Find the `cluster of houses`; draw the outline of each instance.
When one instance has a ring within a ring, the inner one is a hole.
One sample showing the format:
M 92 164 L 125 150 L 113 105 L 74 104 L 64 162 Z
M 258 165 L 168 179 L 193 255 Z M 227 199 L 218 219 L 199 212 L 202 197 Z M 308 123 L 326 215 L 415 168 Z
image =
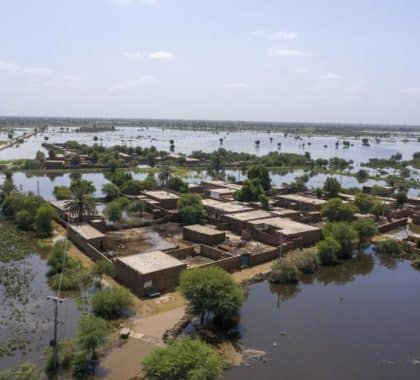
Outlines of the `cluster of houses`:
M 104 217 L 100 212 L 83 223 L 78 223 L 70 218 L 65 209 L 65 201 L 54 201 L 50 203 L 56 208 L 59 222 L 67 227 L 69 238 L 81 249 L 94 260 L 103 259 L 112 261 L 115 266 L 118 281 L 130 288 L 140 297 L 151 296 L 174 289 L 177 285 L 181 271 L 191 268 L 215 265 L 231 272 L 273 260 L 291 249 L 306 247 L 317 243 L 321 238 L 322 219 L 320 210 L 326 201 L 304 193 L 286 194 L 279 187 L 271 198 L 269 210 L 263 210 L 258 203 L 243 203 L 233 200 L 233 194 L 241 185 L 217 181 L 205 181 L 189 189 L 201 194 L 203 204 L 207 212 L 207 224 L 182 226 L 177 223 L 178 218 L 177 203 L 180 195 L 163 190 L 145 191 L 136 197 L 144 202 L 146 211 L 151 216 L 148 226 L 137 228 L 135 232 L 139 232 L 138 251 L 133 254 L 125 254 L 123 245 L 116 254 L 111 244 L 110 233 Z M 397 210 L 394 199 L 388 198 L 383 201 L 389 203 L 386 215 L 378 226 L 381 233 L 407 224 L 410 216 L 414 223 L 420 224 L 420 200 L 414 200 L 406 210 Z M 153 241 L 162 240 L 167 244 L 151 244 L 145 249 L 142 240 L 151 228 L 166 230 L 166 222 L 175 225 L 175 231 L 171 236 L 154 234 Z M 420 250 L 419 237 L 412 237 L 412 248 Z M 130 235 L 128 229 L 125 234 Z

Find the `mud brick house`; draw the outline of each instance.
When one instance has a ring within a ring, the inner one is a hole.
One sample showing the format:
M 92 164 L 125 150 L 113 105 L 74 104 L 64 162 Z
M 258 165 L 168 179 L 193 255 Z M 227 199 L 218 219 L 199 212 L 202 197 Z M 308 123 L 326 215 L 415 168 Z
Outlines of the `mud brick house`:
M 197 225 L 192 225 L 183 227 L 183 239 L 188 240 L 192 242 L 204 244 L 212 246 L 212 245 L 216 245 L 222 243 L 226 238 L 225 232 L 206 226 L 195 224 Z
M 222 217 L 223 222 L 227 224 L 224 225 L 230 230 L 239 234 L 241 234 L 243 230 L 245 230 L 248 222 L 259 219 L 268 218 L 274 216 L 270 212 L 259 209 L 243 212 L 231 214 L 227 214 Z
M 224 202 L 212 199 L 203 199 L 203 204 L 206 209 L 208 214 L 209 220 L 221 221 L 223 215 L 236 213 L 249 211 L 253 210 L 253 208 L 244 204 L 237 202 Z
M 146 191 L 142 193 L 152 200 L 158 205 L 163 208 L 168 209 L 176 209 L 179 196 L 173 193 L 166 191 L 157 190 L 155 191 Z
M 286 194 L 282 195 L 275 196 L 279 207 L 289 208 L 301 211 L 319 211 L 326 201 L 321 199 L 309 197 L 301 194 Z
M 95 248 L 102 251 L 106 251 L 106 235 L 95 228 L 89 224 L 85 223 L 81 224 L 70 224 L 68 231 L 69 239 L 75 243 L 78 246 L 85 251 L 88 251 L 87 245 L 89 244 Z
M 321 239 L 321 229 L 317 227 L 306 224 L 300 223 L 288 218 L 276 217 L 271 218 L 254 220 L 249 222 L 250 234 L 257 240 L 267 244 L 278 245 L 282 242 L 291 241 L 296 241 L 296 247 L 308 246 L 317 242 Z
M 120 282 L 134 291 L 137 295 L 141 297 L 154 295 L 158 293 L 175 289 L 178 284 L 181 271 L 187 268 L 185 263 L 170 255 L 161 251 L 153 251 L 151 252 L 143 253 L 124 257 L 120 257 L 115 260 L 116 276 Z

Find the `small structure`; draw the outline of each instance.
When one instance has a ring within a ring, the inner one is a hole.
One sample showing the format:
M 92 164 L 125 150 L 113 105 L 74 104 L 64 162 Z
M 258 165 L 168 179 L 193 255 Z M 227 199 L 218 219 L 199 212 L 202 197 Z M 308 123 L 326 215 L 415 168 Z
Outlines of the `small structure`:
M 242 204 L 238 202 L 222 202 L 217 200 L 211 199 L 203 199 L 202 202 L 208 213 L 209 218 L 214 218 L 212 219 L 220 220 L 223 215 L 228 214 L 243 212 L 252 210 L 252 207 Z
M 188 240 L 192 242 L 205 244 L 208 245 L 216 245 L 221 243 L 225 240 L 226 236 L 224 231 L 221 231 L 207 226 L 197 225 L 192 225 L 183 227 L 183 239 Z
M 78 246 L 86 251 L 85 247 L 87 243 L 99 250 L 104 251 L 106 250 L 106 235 L 87 223 L 80 224 L 70 224 L 68 232 L 69 238 L 71 240 Z
M 218 200 L 227 199 L 232 198 L 236 190 L 230 188 L 223 187 L 219 188 L 209 189 L 209 194 L 210 198 Z
M 227 224 L 227 228 L 237 233 L 241 234 L 242 230 L 246 228 L 247 223 L 253 220 L 261 219 L 265 218 L 269 218 L 273 216 L 270 212 L 259 209 L 254 210 L 226 215 L 223 216 L 223 221 Z
M 253 220 L 248 223 L 253 227 L 251 231 L 256 239 L 268 244 L 277 245 L 284 241 L 298 240 L 297 245 L 300 246 L 307 246 L 318 242 L 321 238 L 321 229 L 317 227 L 306 224 L 300 223 L 288 218 L 274 217 L 273 218 Z
M 177 206 L 177 202 L 179 198 L 179 196 L 173 193 L 167 191 L 155 190 L 153 191 L 145 191 L 144 194 L 145 195 L 150 198 L 154 201 L 157 202 L 160 207 L 167 209 L 175 209 Z
M 319 211 L 326 201 L 321 199 L 310 197 L 300 194 L 286 194 L 282 195 L 278 195 L 276 198 L 278 201 L 278 206 L 286 208 L 291 208 L 296 210 L 305 211 Z
M 187 265 L 183 262 L 172 256 L 161 251 L 150 252 L 118 258 L 115 262 L 116 268 L 116 274 L 119 281 L 130 288 L 140 297 L 149 296 L 165 291 L 169 291 L 175 289 L 178 284 L 181 271 L 185 269 Z

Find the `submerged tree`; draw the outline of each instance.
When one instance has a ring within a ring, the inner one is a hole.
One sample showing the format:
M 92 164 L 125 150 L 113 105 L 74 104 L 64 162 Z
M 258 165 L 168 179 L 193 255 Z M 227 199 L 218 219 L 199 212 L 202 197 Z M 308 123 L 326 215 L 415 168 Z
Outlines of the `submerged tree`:
M 95 190 L 94 186 L 90 181 L 82 180 L 77 180 L 71 184 L 70 189 L 72 194 L 72 198 L 66 202 L 65 207 L 71 217 L 76 219 L 77 221 L 81 222 L 87 217 L 91 217 L 95 215 L 96 210 L 95 201 L 91 195 Z

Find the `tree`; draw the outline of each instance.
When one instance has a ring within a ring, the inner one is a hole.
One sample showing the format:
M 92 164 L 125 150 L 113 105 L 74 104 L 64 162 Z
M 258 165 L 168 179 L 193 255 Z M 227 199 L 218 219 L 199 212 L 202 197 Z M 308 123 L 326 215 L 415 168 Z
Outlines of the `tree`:
M 15 185 L 14 184 L 12 173 L 10 171 L 6 171 L 5 174 L 5 179 L 2 185 L 0 185 L 0 202 L 2 201 L 9 195 L 13 192 L 17 191 L 17 189 Z
M 73 198 L 67 201 L 65 205 L 65 208 L 71 217 L 76 219 L 81 223 L 86 217 L 90 217 L 94 216 L 96 212 L 96 208 L 94 200 L 91 195 L 94 191 L 94 188 L 91 182 L 83 180 L 77 180 L 71 184 L 70 189 L 72 193 Z
M 35 230 L 38 236 L 44 238 L 51 236 L 53 231 L 52 222 L 56 214 L 55 211 L 51 205 L 47 203 L 43 203 L 38 209 L 35 215 Z
M 177 206 L 182 222 L 182 223 L 187 225 L 194 224 L 201 224 L 205 223 L 207 215 L 205 210 L 200 196 L 196 194 L 191 194 L 187 193 L 181 195 L 178 201 Z
M 105 209 L 105 213 L 108 217 L 108 219 L 112 222 L 116 222 L 120 220 L 122 216 L 123 210 L 121 203 L 117 201 L 119 200 L 115 200 L 108 203 Z
M 166 186 L 167 182 L 169 179 L 171 175 L 171 168 L 167 165 L 163 165 L 160 169 L 158 175 L 159 180 L 162 186 Z
M 73 155 L 71 155 L 69 159 L 69 162 L 71 166 L 79 166 L 81 163 L 81 159 L 79 155 L 75 154 Z
M 297 283 L 299 280 L 297 266 L 283 259 L 278 260 L 272 265 L 270 277 L 270 282 L 277 283 L 286 284 Z
M 32 229 L 32 227 L 34 219 L 32 215 L 26 210 L 21 210 L 16 213 L 15 220 L 15 222 L 18 228 L 24 231 L 27 231 Z
M 149 166 L 153 168 L 155 165 L 156 167 L 156 156 L 153 152 L 149 152 L 151 153 L 148 153 L 147 157 L 147 161 L 149 165 Z
M 166 186 L 167 188 L 174 191 L 184 193 L 188 192 L 188 184 L 185 182 L 179 177 L 172 177 L 167 181 Z
M 211 313 L 217 317 L 228 319 L 237 313 L 244 300 L 244 296 L 242 290 L 230 275 L 222 269 L 217 267 L 209 267 L 205 268 L 195 268 L 183 271 L 180 277 L 180 285 L 179 289 L 190 305 L 194 314 L 200 315 L 201 324 L 203 324 L 206 316 Z
M 165 347 L 160 347 L 155 349 L 146 356 L 143 361 L 143 366 L 147 379 L 152 380 L 168 380 L 172 379 L 199 380 L 221 380 L 223 375 L 223 371 L 226 365 L 222 357 L 215 352 L 209 345 L 199 340 L 188 337 L 177 338 L 175 342 Z
M 396 195 L 396 201 L 399 207 L 403 206 L 407 201 L 408 200 L 407 193 L 403 191 L 399 191 Z
M 66 200 L 71 198 L 72 194 L 72 193 L 68 187 L 63 185 L 59 185 L 61 186 L 54 186 L 53 193 L 57 200 Z
M 270 206 L 269 205 L 269 201 L 268 197 L 264 194 L 261 194 L 259 197 L 259 201 L 261 205 L 261 208 L 265 210 L 269 210 Z
M 377 232 L 377 228 L 375 222 L 370 218 L 362 218 L 357 220 L 352 224 L 354 228 L 357 232 L 358 233 L 359 247 L 366 245 L 370 240 Z
M 258 178 L 253 179 L 244 181 L 242 188 L 234 193 L 234 198 L 239 201 L 245 202 L 258 201 L 260 196 L 265 194 L 263 189 Z
M 358 235 L 356 231 L 349 223 L 341 222 L 335 223 L 330 223 L 325 226 L 323 230 L 323 234 L 325 237 L 330 236 L 334 238 L 340 245 L 340 250 L 337 254 L 337 257 L 343 259 L 351 258 L 352 257 L 355 244 L 356 241 L 357 243 Z
M 258 178 L 261 185 L 265 192 L 271 188 L 271 181 L 270 174 L 268 170 L 265 166 L 261 165 L 255 165 L 250 167 L 247 173 L 248 179 L 253 180 L 251 179 Z
M 121 195 L 121 191 L 119 187 L 115 184 L 111 182 L 110 182 L 103 185 L 102 190 L 108 200 L 112 200 L 120 196 Z
M 134 200 L 129 204 L 127 208 L 128 212 L 137 214 L 141 217 L 142 216 L 145 209 L 145 205 L 144 201 L 140 200 Z
M 127 289 L 119 287 L 117 288 L 110 288 L 104 289 L 96 293 L 92 298 L 92 310 L 95 315 L 108 320 L 117 319 L 121 317 L 131 306 L 133 302 L 133 298 Z
M 340 245 L 334 238 L 330 236 L 320 241 L 317 245 L 317 247 L 320 259 L 322 265 L 332 265 L 337 263 L 337 256 L 341 249 Z
M 41 162 L 45 160 L 45 154 L 41 151 L 37 151 L 36 153 L 35 160 Z
M 322 207 L 321 212 L 322 216 L 327 217 L 328 220 L 333 222 L 340 221 L 350 221 L 354 219 L 354 215 L 357 210 L 355 206 L 349 203 L 343 203 L 341 199 L 337 198 L 332 198 L 327 201 L 327 203 Z
M 225 170 L 227 151 L 223 148 L 219 148 L 218 150 L 212 153 L 211 152 L 208 168 L 210 172 L 214 172 L 217 175 L 221 172 Z
M 96 362 L 98 358 L 98 351 L 105 346 L 106 340 L 109 333 L 108 327 L 106 321 L 100 318 L 96 317 L 92 315 L 88 315 L 81 318 L 79 322 L 77 333 L 77 341 L 80 348 L 90 360 L 91 368 L 92 369 L 91 374 L 93 375 L 95 371 Z
M 97 276 L 99 284 L 101 284 L 103 276 L 106 275 L 112 277 L 115 273 L 115 269 L 113 263 L 107 260 L 103 259 L 101 260 L 96 261 L 94 266 L 92 269 L 92 273 L 96 278 Z
M 323 189 L 326 194 L 327 198 L 332 198 L 337 197 L 339 193 L 341 190 L 341 186 L 339 182 L 336 178 L 332 177 L 329 177 L 325 180 Z

